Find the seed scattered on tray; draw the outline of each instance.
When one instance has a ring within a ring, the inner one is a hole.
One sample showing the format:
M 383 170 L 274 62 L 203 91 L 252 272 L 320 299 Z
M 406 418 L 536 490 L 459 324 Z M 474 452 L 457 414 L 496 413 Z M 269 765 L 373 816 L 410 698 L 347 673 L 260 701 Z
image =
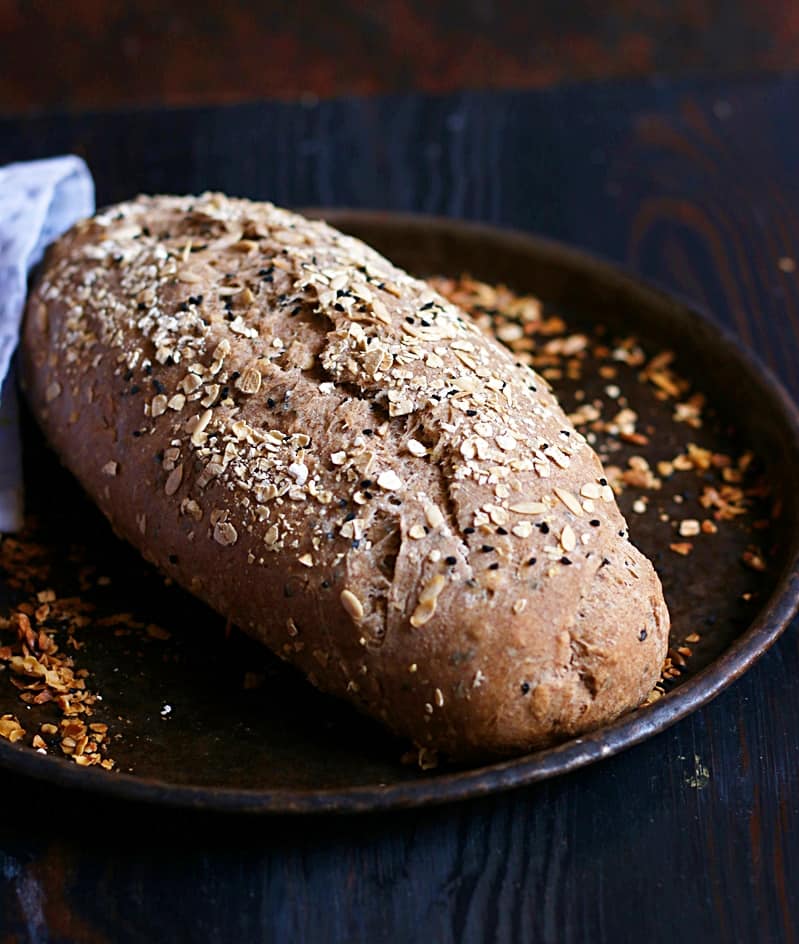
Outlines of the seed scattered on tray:
M 88 561 L 88 549 L 74 546 L 68 558 L 71 566 L 65 567 L 58 549 L 37 541 L 39 524 L 35 517 L 29 517 L 21 534 L 0 539 L 0 578 L 10 602 L 0 617 L 0 685 L 8 685 L 20 703 L 20 712 L 0 715 L 0 736 L 12 742 L 22 741 L 40 753 L 66 756 L 79 766 L 99 766 L 109 771 L 116 766 L 109 750 L 113 734 L 109 725 L 97 715 L 115 717 L 112 706 L 104 706 L 100 692 L 95 689 L 89 670 L 81 664 L 88 634 L 111 628 L 115 636 L 137 633 L 143 638 L 162 641 L 170 638 L 171 632 L 156 624 L 135 620 L 130 613 L 97 616 L 96 596 L 112 582 Z M 77 576 L 77 592 L 57 593 L 53 581 L 66 570 Z
M 88 671 L 77 666 L 75 655 L 83 646 L 75 633 L 87 626 L 91 605 L 76 597 L 59 599 L 52 588 L 36 589 L 50 574 L 45 552 L 32 543 L 26 543 L 23 535 L 22 539 L 5 537 L 0 545 L 0 567 L 8 584 L 18 586 L 22 598 L 5 618 L 0 619 L 0 665 L 6 669 L 9 684 L 17 690 L 19 701 L 27 708 L 49 706 L 57 723 L 47 722 L 34 725 L 27 721 L 24 729 L 15 716 L 7 714 L 0 721 L 0 736 L 12 742 L 24 740 L 41 753 L 60 752 L 82 766 L 99 765 L 110 770 L 115 763 L 107 754 L 107 725 L 92 721 L 100 696 L 87 685 Z

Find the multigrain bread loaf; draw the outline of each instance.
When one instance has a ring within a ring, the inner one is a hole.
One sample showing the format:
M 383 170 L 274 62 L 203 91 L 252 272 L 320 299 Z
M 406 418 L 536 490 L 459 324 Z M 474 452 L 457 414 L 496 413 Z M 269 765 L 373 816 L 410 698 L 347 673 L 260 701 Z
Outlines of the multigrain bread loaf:
M 51 248 L 28 304 L 22 349 L 23 381 L 31 407 L 55 449 L 117 530 L 163 571 L 304 672 L 315 686 L 347 700 L 418 744 L 461 760 L 525 751 L 591 729 L 640 704 L 657 681 L 666 651 L 669 621 L 658 578 L 649 562 L 632 544 L 596 454 L 569 422 L 542 379 L 477 330 L 462 311 L 355 239 L 274 206 L 210 194 L 195 198 L 149 197 L 118 205 L 73 228 Z

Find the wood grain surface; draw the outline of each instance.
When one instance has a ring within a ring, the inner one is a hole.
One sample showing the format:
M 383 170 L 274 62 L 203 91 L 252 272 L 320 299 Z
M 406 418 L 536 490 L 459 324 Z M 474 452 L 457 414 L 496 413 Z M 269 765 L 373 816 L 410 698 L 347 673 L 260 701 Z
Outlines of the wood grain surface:
M 267 97 L 328 96 L 416 90 L 441 93 L 463 88 L 545 87 L 565 81 L 647 76 L 728 75 L 799 67 L 799 19 L 796 4 L 777 0 L 613 0 L 600 4 L 592 0 L 540 0 L 532 5 L 528 0 L 393 0 L 259 3 L 254 0 L 159 2 L 155 0 L 85 0 L 69 3 L 46 0 L 2 0 L 0 12 L 0 111 L 26 111 L 45 108 L 96 109 L 141 104 L 180 105 L 244 101 Z
M 721 941 L 792 942 L 799 933 L 799 634 L 795 625 L 752 671 L 708 707 L 647 743 L 582 772 L 507 795 L 423 812 L 350 819 L 250 820 L 169 813 L 99 802 L 3 775 L 0 838 L 0 942 L 256 941 L 473 942 Z M 391 207 L 468 217 L 535 230 L 601 252 L 702 302 L 760 353 L 796 396 L 799 392 L 799 182 L 798 78 L 735 83 L 639 84 L 539 92 L 358 99 L 313 105 L 270 105 L 0 121 L 0 162 L 74 150 L 86 155 L 96 176 L 100 203 L 128 196 L 138 190 L 191 191 L 212 187 L 286 203 Z

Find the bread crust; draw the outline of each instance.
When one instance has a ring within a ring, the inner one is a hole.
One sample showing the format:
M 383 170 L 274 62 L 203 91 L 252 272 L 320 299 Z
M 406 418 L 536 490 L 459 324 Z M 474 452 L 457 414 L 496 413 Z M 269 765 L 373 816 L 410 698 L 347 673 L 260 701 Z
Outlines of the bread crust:
M 73 228 L 51 247 L 27 307 L 21 352 L 23 382 L 30 405 L 55 450 L 122 536 L 167 574 L 304 672 L 313 684 L 353 704 L 420 745 L 463 761 L 529 750 L 593 729 L 641 703 L 657 681 L 667 648 L 669 620 L 657 574 L 632 543 L 597 456 L 564 415 L 544 380 L 478 331 L 466 314 L 359 242 L 325 225 L 265 204 L 207 194 L 197 197 L 145 197 L 110 208 Z

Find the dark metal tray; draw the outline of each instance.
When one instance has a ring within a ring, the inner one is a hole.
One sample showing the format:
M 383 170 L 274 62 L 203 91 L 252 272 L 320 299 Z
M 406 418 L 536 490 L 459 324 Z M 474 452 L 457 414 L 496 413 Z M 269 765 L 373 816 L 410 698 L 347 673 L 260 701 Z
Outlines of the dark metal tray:
M 707 395 L 713 420 L 697 431 L 695 441 L 720 453 L 752 448 L 763 461 L 779 514 L 759 540 L 768 542 L 769 568 L 760 575 L 740 565 L 751 535 L 742 527 L 723 527 L 712 540 L 698 541 L 689 561 L 667 551 L 675 532 L 655 514 L 630 514 L 634 493 L 624 493 L 620 501 L 635 542 L 655 561 L 672 614 L 675 645 L 700 627 L 702 636 L 685 668 L 660 700 L 584 737 L 526 756 L 481 768 L 420 771 L 399 762 L 405 746 L 350 709 L 314 691 L 292 671 L 237 633 L 227 634 L 220 618 L 163 580 L 132 551 L 114 538 L 104 520 L 43 446 L 29 421 L 26 425 L 26 476 L 29 506 L 39 523 L 38 536 L 67 584 L 81 567 L 109 579 L 92 591 L 96 618 L 122 612 L 169 629 L 170 639 L 152 638 L 145 633 L 117 634 L 107 626 L 88 626 L 81 634 L 80 664 L 90 670 L 90 685 L 104 697 L 92 720 L 108 723 L 115 734 L 111 750 L 118 769 L 82 768 L 63 758 L 0 740 L 0 766 L 62 785 L 166 805 L 241 812 L 365 811 L 445 802 L 511 788 L 573 770 L 640 742 L 705 704 L 742 673 L 777 639 L 799 604 L 799 500 L 794 482 L 799 463 L 799 415 L 782 388 L 755 358 L 697 309 L 595 258 L 532 236 L 448 220 L 365 212 L 318 211 L 337 226 L 366 240 L 416 275 L 470 273 L 538 296 L 578 330 L 606 324 L 609 336 L 635 334 L 651 354 L 665 347 L 678 352 L 677 369 Z M 671 411 L 636 384 L 627 391 L 632 406 L 654 432 L 649 444 L 626 450 L 656 460 L 679 453 L 687 437 L 669 421 Z M 48 706 L 24 708 L 6 673 L 0 673 L 0 713 L 11 712 L 33 725 L 49 719 Z M 681 516 L 700 515 L 697 496 L 685 487 Z M 581 383 L 588 396 L 608 383 L 600 377 L 585 377 Z M 243 686 L 245 672 L 256 673 L 264 682 L 254 689 Z M 567 406 L 573 391 L 566 382 L 557 388 Z M 13 586 L 0 588 L 5 603 L 14 601 Z

